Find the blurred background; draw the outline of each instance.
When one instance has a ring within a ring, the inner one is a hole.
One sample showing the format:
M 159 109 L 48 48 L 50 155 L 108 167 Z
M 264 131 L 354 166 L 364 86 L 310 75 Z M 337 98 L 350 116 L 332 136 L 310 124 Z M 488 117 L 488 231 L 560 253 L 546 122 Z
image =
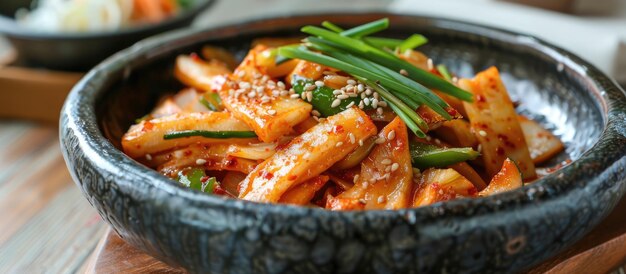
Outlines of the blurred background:
M 152 5 L 160 0 L 88 0 L 74 2 L 100 2 L 96 8 L 107 12 L 106 18 L 98 18 L 89 6 L 62 12 L 58 7 L 68 0 L 41 0 L 38 9 L 33 9 L 31 0 L 2 0 L 0 4 L 0 93 L 0 272 L 35 273 L 43 272 L 62 273 L 83 272 L 88 269 L 91 256 L 107 228 L 80 193 L 68 173 L 59 148 L 57 126 L 60 108 L 71 87 L 94 65 L 111 54 L 147 36 L 182 27 L 206 28 L 265 17 L 328 12 L 360 12 L 373 11 L 423 15 L 461 20 L 529 34 L 546 40 L 570 51 L 592 63 L 620 83 L 626 84 L 626 0 L 363 0 L 359 1 L 337 0 L 225 0 L 211 1 L 177 0 L 165 1 L 158 11 Z

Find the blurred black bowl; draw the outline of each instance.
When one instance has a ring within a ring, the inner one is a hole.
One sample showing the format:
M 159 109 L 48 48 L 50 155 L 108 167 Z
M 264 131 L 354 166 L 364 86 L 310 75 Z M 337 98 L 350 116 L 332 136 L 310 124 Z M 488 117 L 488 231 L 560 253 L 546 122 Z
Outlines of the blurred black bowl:
M 82 71 L 87 70 L 114 53 L 129 46 L 142 39 L 159 33 L 178 28 L 189 26 L 198 15 L 212 4 L 215 0 L 192 0 L 192 6 L 187 8 L 179 14 L 162 22 L 155 24 L 149 24 L 112 31 L 81 33 L 59 33 L 40 32 L 20 26 L 14 20 L 15 13 L 19 8 L 30 7 L 31 0 L 1 0 L 0 5 L 0 34 L 4 35 L 13 45 L 17 51 L 19 60 L 29 66 L 42 67 L 61 70 Z

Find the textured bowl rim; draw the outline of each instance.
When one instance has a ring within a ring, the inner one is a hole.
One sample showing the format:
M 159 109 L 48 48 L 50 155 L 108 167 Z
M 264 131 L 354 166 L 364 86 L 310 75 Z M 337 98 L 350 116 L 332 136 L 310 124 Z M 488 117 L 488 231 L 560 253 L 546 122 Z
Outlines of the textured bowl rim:
M 171 25 L 175 25 L 181 22 L 198 15 L 207 9 L 217 1 L 213 0 L 201 0 L 193 6 L 185 10 L 181 13 L 158 23 L 154 24 L 143 24 L 120 29 L 121 30 L 102 31 L 81 33 L 69 32 L 43 32 L 33 31 L 20 26 L 15 22 L 15 18 L 0 15 L 0 33 L 9 36 L 22 39 L 40 40 L 44 39 L 49 40 L 81 40 L 100 39 L 108 37 L 131 35 L 160 28 Z
M 77 83 L 67 98 L 61 114 L 60 133 L 62 138 L 66 130 L 73 131 L 78 138 L 78 148 L 104 173 L 114 176 L 132 177 L 134 182 L 130 183 L 123 180 L 114 180 L 120 190 L 131 193 L 143 192 L 147 188 L 156 189 L 180 197 L 186 204 L 172 206 L 177 210 L 195 208 L 200 209 L 208 207 L 240 210 L 247 214 L 278 214 L 285 217 L 300 217 L 309 215 L 319 218 L 335 218 L 347 215 L 389 220 L 399 218 L 435 221 L 441 216 L 473 218 L 501 211 L 506 208 L 519 208 L 553 200 L 572 198 L 574 190 L 585 191 L 603 182 L 598 178 L 584 182 L 584 174 L 575 170 L 594 168 L 596 176 L 611 169 L 624 167 L 613 165 L 626 156 L 626 145 L 620 150 L 606 150 L 614 142 L 626 143 L 626 97 L 624 91 L 610 78 L 594 66 L 572 53 L 532 36 L 461 21 L 409 14 L 367 12 L 363 13 L 328 13 L 254 19 L 245 22 L 208 28 L 179 30 L 146 39 L 112 56 L 93 69 Z M 187 189 L 135 161 L 113 146 L 103 135 L 97 123 L 94 93 L 104 85 L 113 72 L 126 72 L 126 65 L 135 58 L 150 56 L 197 43 L 192 41 L 187 44 L 176 43 L 180 39 L 231 27 L 241 30 L 253 24 L 275 23 L 281 20 L 329 17 L 338 18 L 344 16 L 356 16 L 376 18 L 384 17 L 428 20 L 432 27 L 450 29 L 460 32 L 525 46 L 561 63 L 565 68 L 583 76 L 586 84 L 596 91 L 590 95 L 595 98 L 602 115 L 604 126 L 602 133 L 592 147 L 569 165 L 543 178 L 538 182 L 516 190 L 488 197 L 459 199 L 422 207 L 397 210 L 370 210 L 341 212 L 290 205 L 260 203 L 208 195 Z M 64 159 L 68 162 L 67 148 L 63 148 Z M 71 173 L 76 183 L 81 180 Z

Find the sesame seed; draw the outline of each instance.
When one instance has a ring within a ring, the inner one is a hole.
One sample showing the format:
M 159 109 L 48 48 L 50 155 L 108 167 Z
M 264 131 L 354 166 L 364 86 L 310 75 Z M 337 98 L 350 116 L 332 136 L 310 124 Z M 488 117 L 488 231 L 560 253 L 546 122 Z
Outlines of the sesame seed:
M 248 97 L 252 98 L 256 96 L 256 92 L 252 91 L 247 94 Z
M 384 171 L 387 172 L 385 173 L 391 172 L 391 166 L 387 166 Z
M 322 81 L 318 81 L 320 80 L 316 81 L 315 80 L 315 84 L 317 87 L 321 87 L 324 86 L 324 82 Z
M 292 88 L 289 89 L 289 94 L 295 94 L 295 90 Z
M 435 67 L 434 66 L 433 61 L 430 57 L 427 62 L 428 69 L 431 70 Z
M 151 161 L 153 159 L 151 154 L 146 154 L 145 156 L 146 160 Z
M 292 94 L 291 93 L 290 98 L 295 99 L 300 97 L 300 95 L 298 94 Z
M 394 130 L 391 130 L 387 135 L 387 139 L 389 140 L 393 140 L 395 138 L 396 134 Z
M 277 90 L 273 90 L 272 92 L 272 96 L 276 97 L 280 95 L 280 92 Z
M 381 164 L 386 165 L 388 165 L 392 163 L 392 161 L 390 159 L 386 158 L 382 160 L 381 163 Z
M 482 152 L 482 146 L 480 143 L 477 147 L 477 152 L 480 152 L 478 153 Z
M 391 170 L 392 172 L 396 171 L 399 167 L 399 164 L 397 163 L 393 163 L 391 166 Z
M 279 95 L 282 96 L 286 96 L 290 93 L 289 92 L 285 90 L 281 90 L 283 91 L 280 91 Z
M 362 92 L 366 89 L 365 88 L 363 84 L 358 84 L 357 86 L 357 90 L 358 92 Z
M 319 111 L 315 110 L 312 110 L 311 113 L 313 116 L 319 117 L 321 115 Z
M 340 99 L 336 99 L 332 102 L 331 107 L 334 108 L 340 105 L 341 104 L 341 100 Z
M 302 158 L 305 159 L 309 159 L 311 155 L 311 153 L 309 152 L 307 152 L 303 154 Z
M 301 99 L 304 100 L 306 99 L 306 92 L 302 92 L 300 95 Z
M 457 83 L 458 81 L 458 77 L 454 76 L 453 78 L 452 76 L 452 81 L 453 83 Z
M 358 202 L 362 204 L 366 204 L 366 201 L 363 199 L 358 199 Z M 367 184 L 364 183 L 364 187 L 367 187 Z
M 306 84 L 309 86 L 305 86 L 305 90 L 310 91 L 315 90 L 317 86 L 315 85 Z
M 306 93 L 307 101 L 311 102 L 312 100 L 312 92 L 308 92 Z
M 354 144 L 355 142 L 355 136 L 351 133 L 348 134 L 350 141 L 350 143 Z
M 352 93 L 348 94 L 349 97 L 354 98 L 360 96 L 356 93 Z
M 339 147 L 343 145 L 344 143 L 340 141 L 341 142 L 337 142 L 336 144 L 336 147 Z
M 240 71 L 236 74 L 240 77 L 244 77 L 245 75 L 245 71 Z
M 341 90 L 337 90 L 337 89 L 333 91 L 333 95 L 339 95 L 343 93 L 343 91 Z
M 364 188 L 367 188 L 369 185 L 368 181 L 363 181 L 362 184 Z
M 487 136 L 487 134 L 484 130 L 480 130 L 479 133 L 480 136 L 485 137 Z
M 372 95 L 373 92 L 371 88 L 370 90 L 369 86 L 365 91 L 365 94 L 368 96 Z
M 389 105 L 384 101 L 379 101 L 378 104 L 379 107 L 386 107 Z
M 376 139 L 375 142 L 377 144 L 381 144 L 385 142 L 386 141 L 385 138 L 381 137 L 380 137 Z
M 320 66 L 316 66 L 315 70 L 316 68 L 316 72 L 317 70 L 318 72 L 322 70 L 322 67 Z
M 350 102 L 347 106 L 346 104 L 346 109 L 351 108 L 353 106 L 354 106 L 355 103 L 354 102 Z
M 349 96 L 345 94 L 342 94 L 335 97 L 338 99 L 339 99 L 343 100 L 349 98 Z
M 235 92 L 233 89 L 229 89 L 228 94 L 230 95 L 228 96 L 233 96 Z
M 372 98 L 371 105 L 373 108 L 377 108 L 378 106 L 378 99 L 374 98 L 373 100 Z
M 362 139 L 358 141 L 359 146 L 363 146 L 364 144 L 363 140 Z
M 378 100 L 380 100 L 380 98 L 378 92 L 374 92 L 373 95 L 374 98 Z
M 370 99 L 369 98 L 365 98 L 364 100 L 363 98 L 363 102 L 365 106 L 370 105 Z
M 365 93 L 360 93 L 360 98 L 362 99 L 366 98 L 367 94 Z
M 257 72 L 256 71 L 253 75 L 253 78 L 258 79 L 262 77 L 262 74 L 261 74 Z
M 269 96 L 266 95 L 262 97 L 261 100 L 263 103 L 266 103 L 270 101 L 271 100 Z
M 274 115 L 278 112 L 276 111 L 277 110 L 271 109 L 266 112 L 270 115 Z
M 251 84 L 248 82 L 240 82 L 239 85 L 240 88 L 248 89 L 251 88 Z
M 348 81 L 347 79 L 347 84 L 352 85 L 353 85 L 357 84 L 355 80 L 351 79 L 349 79 Z
M 360 176 L 360 174 L 359 176 L 358 174 L 354 176 L 353 181 L 355 184 L 357 182 Z
M 285 85 L 282 81 L 278 81 L 277 84 L 278 87 L 282 89 L 285 89 Z
M 363 101 L 360 101 L 358 105 L 359 108 L 362 109 L 364 108 L 364 104 Z
M 381 196 L 378 197 L 377 201 L 380 205 L 380 203 L 384 203 L 385 201 L 385 197 L 381 195 Z
M 196 162 L 197 165 L 203 165 L 207 163 L 208 162 L 204 159 L 197 159 Z
M 407 76 L 408 76 L 408 72 L 406 70 L 402 69 L 398 72 L 402 75 Z

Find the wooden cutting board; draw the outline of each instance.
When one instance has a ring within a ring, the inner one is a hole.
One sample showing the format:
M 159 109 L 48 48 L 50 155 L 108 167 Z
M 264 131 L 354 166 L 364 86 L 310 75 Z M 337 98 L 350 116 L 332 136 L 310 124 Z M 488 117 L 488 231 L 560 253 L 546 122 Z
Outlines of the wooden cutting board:
M 566 274 L 573 273 L 598 274 L 621 270 L 620 274 L 626 272 L 626 213 L 626 198 L 623 198 L 610 215 L 590 233 L 573 246 L 549 260 L 526 273 L 533 274 L 537 273 Z M 173 268 L 144 253 L 125 243 L 116 233 L 109 229 L 99 244 L 91 258 L 87 273 L 185 273 L 184 270 Z
M 0 88 L 0 118 L 14 118 L 28 120 L 33 120 L 50 124 L 56 125 L 58 122 L 60 111 L 67 95 L 73 86 L 84 74 L 80 72 L 71 72 L 55 71 L 38 68 L 34 68 L 20 65 L 20 61 L 16 53 L 5 39 L 0 36 Z

